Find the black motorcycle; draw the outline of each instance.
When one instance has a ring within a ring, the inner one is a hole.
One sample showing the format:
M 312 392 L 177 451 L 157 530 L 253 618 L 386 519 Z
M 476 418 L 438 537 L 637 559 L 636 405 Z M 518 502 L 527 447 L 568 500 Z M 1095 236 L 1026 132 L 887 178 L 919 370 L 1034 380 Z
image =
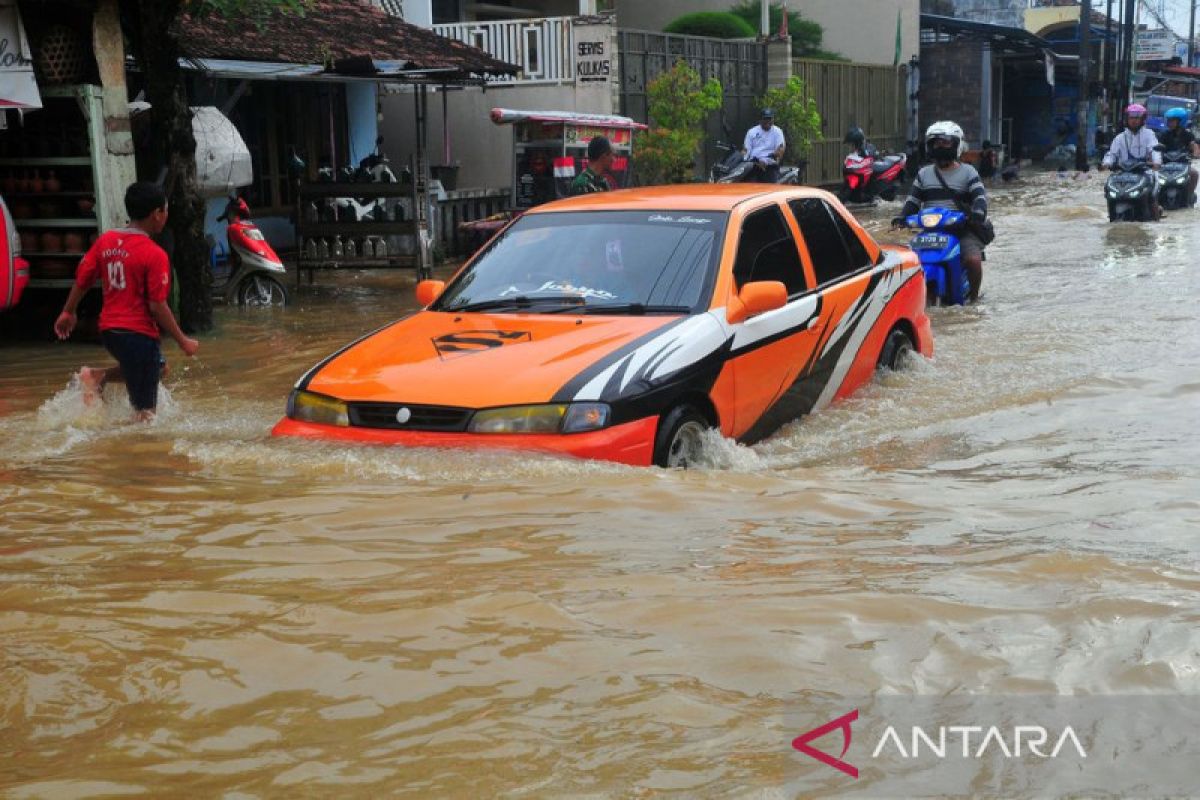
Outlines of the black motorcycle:
M 1105 185 L 1105 191 L 1110 222 L 1123 221 L 1150 221 L 1154 219 L 1151 203 L 1151 199 L 1157 191 L 1157 177 L 1150 165 L 1145 162 L 1132 162 L 1122 165 L 1114 165 Z
M 1172 151 L 1163 154 L 1163 164 L 1160 171 L 1159 205 L 1165 210 L 1174 210 L 1193 207 L 1196 198 L 1190 187 L 1191 168 L 1188 153 L 1180 151 Z
M 710 168 L 710 183 L 727 183 L 754 182 L 759 178 L 761 169 L 754 161 L 747 159 L 739 148 L 721 143 L 716 144 L 717 149 L 727 153 Z M 775 184 L 798 185 L 800 181 L 800 167 L 780 165 L 779 176 Z

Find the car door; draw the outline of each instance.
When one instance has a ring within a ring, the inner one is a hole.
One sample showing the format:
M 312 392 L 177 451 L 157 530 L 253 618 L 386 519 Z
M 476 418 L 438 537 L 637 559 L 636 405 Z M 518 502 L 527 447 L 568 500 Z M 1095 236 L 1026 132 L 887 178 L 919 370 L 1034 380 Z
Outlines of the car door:
M 780 203 L 772 201 L 747 213 L 741 221 L 733 270 L 735 291 L 752 281 L 781 281 L 788 290 L 789 299 L 784 307 L 752 317 L 736 327 L 731 353 L 734 382 L 734 435 L 745 441 L 757 441 L 795 417 L 794 405 L 786 395 L 794 385 L 815 343 L 817 333 L 812 328 L 817 319 L 818 303 L 813 287 L 811 272 L 805 269 L 797 243 L 795 226 Z
M 848 394 L 864 380 L 863 368 L 856 366 L 862 346 L 887 298 L 874 296 L 882 272 L 873 268 L 880 257 L 878 247 L 856 226 L 852 226 L 840 210 L 820 196 L 793 198 L 788 204 L 800 233 L 801 243 L 813 270 L 820 307 L 819 319 L 813 328 L 820 330 L 820 340 L 813 353 L 807 380 L 813 401 L 808 411 L 817 410 L 834 399 Z M 873 374 L 873 360 L 865 376 Z

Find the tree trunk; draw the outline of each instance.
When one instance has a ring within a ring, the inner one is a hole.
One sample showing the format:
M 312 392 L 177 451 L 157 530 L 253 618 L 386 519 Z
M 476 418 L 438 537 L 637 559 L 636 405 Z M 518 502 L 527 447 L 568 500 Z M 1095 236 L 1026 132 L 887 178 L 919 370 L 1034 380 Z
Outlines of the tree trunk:
M 146 99 L 151 105 L 151 156 L 148 160 L 164 178 L 170 212 L 167 232 L 173 245 L 172 263 L 179 289 L 179 312 L 181 328 L 190 332 L 209 330 L 212 326 L 211 274 L 208 265 L 208 249 L 204 237 L 206 205 L 198 190 L 192 117 L 185 94 L 177 40 L 170 33 L 174 21 L 181 12 L 183 0 L 137 0 L 126 5 L 133 12 L 127 17 L 134 51 L 145 81 Z

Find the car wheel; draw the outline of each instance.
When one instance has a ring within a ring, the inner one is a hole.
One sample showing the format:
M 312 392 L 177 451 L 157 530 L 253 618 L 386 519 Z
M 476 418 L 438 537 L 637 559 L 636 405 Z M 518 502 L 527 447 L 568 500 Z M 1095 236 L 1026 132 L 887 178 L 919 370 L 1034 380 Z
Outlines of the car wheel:
M 238 287 L 236 298 L 239 305 L 250 307 L 266 307 L 287 305 L 287 292 L 284 285 L 270 275 L 252 275 L 244 280 Z
M 890 332 L 883 346 L 878 363 L 878 368 L 886 368 L 893 371 L 903 368 L 905 362 L 913 350 L 913 345 L 908 335 L 903 331 L 897 328 Z
M 674 408 L 660 418 L 654 452 L 654 465 L 671 469 L 680 468 L 685 469 L 697 464 L 703 448 L 703 436 L 712 426 L 708 419 L 691 405 L 681 405 Z

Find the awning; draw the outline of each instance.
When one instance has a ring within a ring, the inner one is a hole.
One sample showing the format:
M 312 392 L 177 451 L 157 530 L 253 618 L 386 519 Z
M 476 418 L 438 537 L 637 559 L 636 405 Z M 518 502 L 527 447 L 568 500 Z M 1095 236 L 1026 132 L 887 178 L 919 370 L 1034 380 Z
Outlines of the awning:
M 494 108 L 490 112 L 491 120 L 498 125 L 530 121 L 579 125 L 636 130 L 646 130 L 648 126 L 625 116 L 580 113 L 560 111 L 534 111 Z
M 32 54 L 15 0 L 0 0 L 0 108 L 31 109 L 40 109 L 42 104 L 33 69 Z
M 243 80 L 308 81 L 343 82 L 351 81 L 390 82 L 454 82 L 457 77 L 454 69 L 410 69 L 407 62 L 380 60 L 372 61 L 373 71 L 360 71 L 350 74 L 326 70 L 322 65 L 256 61 L 231 59 L 181 58 L 179 63 L 183 69 L 203 72 L 214 77 Z

